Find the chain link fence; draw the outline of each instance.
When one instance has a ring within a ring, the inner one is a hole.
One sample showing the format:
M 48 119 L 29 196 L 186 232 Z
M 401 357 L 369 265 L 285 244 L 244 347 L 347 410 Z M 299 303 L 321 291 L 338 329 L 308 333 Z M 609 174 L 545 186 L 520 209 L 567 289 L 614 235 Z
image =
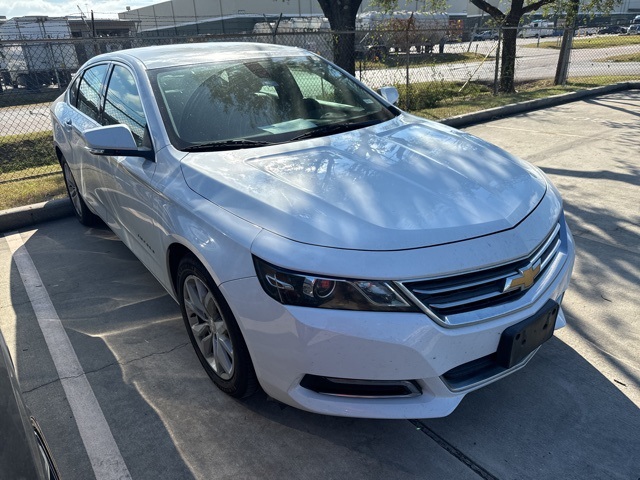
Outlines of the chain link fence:
M 59 173 L 60 169 L 52 147 L 49 103 L 62 93 L 80 65 L 97 54 L 136 47 L 179 43 L 232 41 L 270 43 L 301 47 L 332 60 L 335 44 L 351 34 L 355 42 L 355 76 L 374 90 L 387 85 L 395 85 L 401 93 L 399 106 L 408 111 L 434 118 L 445 118 L 464 112 L 465 104 L 479 97 L 496 93 L 501 66 L 500 55 L 504 47 L 504 32 L 499 29 L 471 32 L 464 32 L 402 28 L 341 33 L 321 31 L 276 32 L 272 29 L 265 33 L 222 35 L 202 35 L 187 37 L 156 37 L 150 36 L 79 39 L 59 39 L 1 42 L 0 50 L 0 185 Z M 567 73 L 567 82 L 587 86 L 640 79 L 640 35 L 602 35 L 578 31 L 574 38 Z M 514 77 L 516 86 L 543 81 L 551 85 L 556 73 L 563 32 L 551 29 L 531 30 L 520 28 L 517 33 Z M 438 115 L 431 116 L 432 109 L 438 109 Z

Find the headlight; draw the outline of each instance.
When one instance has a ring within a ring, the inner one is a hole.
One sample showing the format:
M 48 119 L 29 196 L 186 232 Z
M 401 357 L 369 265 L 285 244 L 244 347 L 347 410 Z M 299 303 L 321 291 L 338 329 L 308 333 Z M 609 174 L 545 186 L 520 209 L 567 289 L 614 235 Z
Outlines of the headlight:
M 419 310 L 401 295 L 392 283 L 384 281 L 353 280 L 322 277 L 289 271 L 272 265 L 254 256 L 254 262 L 258 278 L 265 292 L 275 300 L 282 304 L 329 309 L 379 311 L 418 312 Z

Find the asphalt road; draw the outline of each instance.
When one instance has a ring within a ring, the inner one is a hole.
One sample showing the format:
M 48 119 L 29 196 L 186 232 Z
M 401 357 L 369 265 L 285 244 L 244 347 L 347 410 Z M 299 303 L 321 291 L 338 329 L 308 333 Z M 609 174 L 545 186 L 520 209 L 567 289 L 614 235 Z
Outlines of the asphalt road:
M 0 137 L 12 135 L 19 135 L 29 133 L 52 130 L 48 104 L 36 104 L 34 105 L 0 108 Z
M 470 127 L 468 131 L 499 145 L 543 168 L 563 194 L 567 216 L 576 240 L 577 256 L 573 282 L 563 301 L 569 324 L 545 345 L 524 370 L 467 396 L 454 414 L 442 419 L 407 421 L 377 421 L 327 417 L 299 411 L 258 395 L 244 401 L 234 401 L 217 390 L 205 375 L 191 347 L 177 307 L 148 272 L 107 228 L 84 228 L 73 217 L 41 225 L 36 229 L 0 236 L 0 328 L 10 348 L 28 405 L 43 427 L 65 480 L 93 478 L 97 460 L 120 458 L 131 478 L 138 479 L 494 479 L 638 479 L 640 475 L 640 334 L 638 286 L 640 282 L 640 164 L 637 140 L 640 133 L 640 92 L 632 90 Z M 70 350 L 77 359 L 77 369 L 60 375 L 56 362 Z M 95 415 L 74 418 L 70 404 L 88 404 Z M 58 319 L 70 342 L 57 344 L 55 329 Z M 127 478 L 122 470 L 110 469 L 102 478 Z M 86 379 L 90 394 L 76 382 Z M 32 260 L 33 270 L 25 267 Z
M 462 53 L 468 51 L 483 55 L 491 54 L 486 61 L 461 62 L 431 66 L 410 68 L 410 82 L 457 81 L 467 81 L 465 80 L 493 82 L 495 74 L 496 41 L 488 40 L 468 43 L 450 44 L 445 45 L 445 53 Z M 585 76 L 640 75 L 640 62 L 608 62 L 603 60 L 613 56 L 636 53 L 640 52 L 640 44 L 593 49 L 572 49 L 568 78 Z M 537 39 L 518 39 L 515 80 L 518 81 L 554 78 L 558 62 L 559 50 L 533 47 L 538 43 Z M 404 84 L 406 80 L 406 70 L 402 68 L 364 71 L 359 78 L 367 85 L 373 88 L 394 84 Z M 560 37 L 542 38 L 542 42 L 560 42 Z M 589 37 L 596 42 L 598 37 Z

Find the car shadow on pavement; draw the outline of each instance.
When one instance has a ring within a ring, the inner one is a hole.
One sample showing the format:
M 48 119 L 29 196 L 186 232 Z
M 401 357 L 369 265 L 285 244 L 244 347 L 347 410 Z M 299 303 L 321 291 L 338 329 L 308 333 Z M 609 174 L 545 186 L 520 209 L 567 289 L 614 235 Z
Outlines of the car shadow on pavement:
M 556 338 L 552 338 L 524 369 L 503 380 L 468 395 L 451 415 L 445 418 L 422 420 L 423 425 L 497 478 L 541 479 L 636 478 L 640 469 L 640 459 L 636 454 L 640 446 L 640 410 L 609 380 L 572 349 Z M 302 412 L 274 401 L 267 401 L 263 394 L 243 402 L 246 407 L 278 424 L 277 429 L 295 429 L 317 437 L 324 443 L 341 446 L 357 453 L 377 459 L 383 465 L 400 469 L 410 476 L 423 474 L 423 478 L 457 478 L 453 473 L 433 471 L 433 457 L 453 457 L 435 443 L 424 445 L 426 436 L 408 422 L 354 419 L 330 417 Z M 367 478 L 363 471 L 355 471 L 351 478 Z
M 139 372 L 167 353 L 187 346 L 183 326 L 175 319 L 179 311 L 157 283 L 148 281 L 149 274 L 120 242 L 105 241 L 102 229 L 87 229 L 75 224 L 75 218 L 52 224 L 44 224 L 25 244 L 109 426 L 132 478 L 194 478 L 166 428 L 161 415 L 139 392 L 137 384 Z M 41 425 L 64 479 L 93 479 L 94 474 L 76 423 L 83 421 L 72 411 L 16 264 L 12 262 L 9 276 L 13 319 L 3 315 L 1 328 L 10 332 L 16 346 L 14 361 L 26 402 Z M 101 445 L 88 445 L 100 455 Z M 73 225 L 73 235 L 66 231 L 66 225 Z
M 640 116 L 640 112 L 637 108 L 637 100 L 634 101 L 636 97 L 631 94 L 625 96 L 624 93 L 618 93 L 617 99 L 607 98 L 603 100 L 598 98 L 585 99 L 584 102 L 589 104 L 612 109 L 619 111 L 623 113 L 638 116 Z M 632 108 L 625 108 L 630 107 Z

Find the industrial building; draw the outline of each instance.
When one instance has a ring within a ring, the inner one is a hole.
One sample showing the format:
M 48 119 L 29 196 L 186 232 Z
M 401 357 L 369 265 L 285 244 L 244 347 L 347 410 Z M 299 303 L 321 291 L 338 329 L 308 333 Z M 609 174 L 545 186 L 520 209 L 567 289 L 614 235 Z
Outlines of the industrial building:
M 239 33 L 252 31 L 254 25 L 259 22 L 274 21 L 281 16 L 284 20 L 299 17 L 323 17 L 322 10 L 317 0 L 170 0 L 143 7 L 126 11 L 118 14 L 120 19 L 135 22 L 137 34 L 145 36 L 162 36 Z M 467 31 L 489 19 L 488 15 L 467 0 L 448 0 L 447 13 L 451 21 Z M 614 7 L 610 15 L 587 19 L 591 23 L 601 24 L 616 23 L 629 23 L 633 16 L 640 13 L 640 0 L 623 0 Z M 414 11 L 428 11 L 426 0 L 408 1 L 399 0 L 397 10 Z M 504 10 L 511 0 L 491 0 L 489 2 Z M 373 10 L 368 0 L 363 0 L 360 9 L 361 13 Z

